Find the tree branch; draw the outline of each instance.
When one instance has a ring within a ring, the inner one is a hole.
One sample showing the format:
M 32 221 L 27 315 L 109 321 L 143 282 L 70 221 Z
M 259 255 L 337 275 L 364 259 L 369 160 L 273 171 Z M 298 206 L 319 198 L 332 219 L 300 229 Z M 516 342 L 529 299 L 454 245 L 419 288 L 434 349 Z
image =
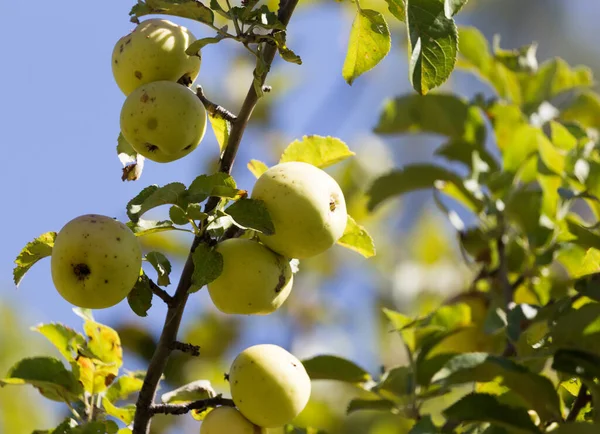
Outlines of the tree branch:
M 220 395 L 215 397 L 183 404 L 155 404 L 150 407 L 150 412 L 153 414 L 162 414 L 179 415 L 186 414 L 193 410 L 204 410 L 211 407 L 226 406 L 235 407 L 233 400 L 224 398 Z
M 173 301 L 173 297 L 172 297 L 163 289 L 158 286 L 152 279 L 148 278 L 148 281 L 153 294 L 157 296 L 169 307 L 172 305 Z
M 202 242 L 204 238 L 196 236 L 193 242 L 182 272 L 176 291 L 173 297 L 173 304 L 168 309 L 163 328 L 157 347 L 148 367 L 147 373 L 136 404 L 136 412 L 134 420 L 133 434 L 150 434 L 150 420 L 153 414 L 152 407 L 158 384 L 164 371 L 171 352 L 173 344 L 176 340 L 187 299 L 194 267 L 192 255 L 198 245 Z M 237 120 L 233 123 L 228 142 L 220 162 L 220 171 L 229 174 L 234 163 L 237 152 L 246 127 L 259 98 L 252 84 L 239 112 Z M 299 0 L 281 0 L 278 18 L 286 27 Z M 264 50 L 265 72 L 259 77 L 261 86 L 263 85 L 277 50 L 276 44 L 267 43 Z M 209 198 L 204 211 L 209 214 L 216 208 L 220 200 L 219 198 Z
M 565 420 L 567 422 L 574 422 L 577 418 L 582 409 L 591 401 L 591 396 L 588 392 L 588 388 L 585 384 L 581 384 L 579 392 Z
M 178 342 L 180 341 L 175 341 L 172 345 L 172 350 L 178 350 L 185 353 L 189 354 L 195 357 L 200 356 L 200 348 L 199 346 L 188 343 Z
M 203 104 L 209 114 L 215 117 L 219 117 L 233 123 L 237 120 L 237 117 L 232 113 L 223 107 L 214 103 L 207 99 L 201 86 L 198 86 L 196 92 L 197 96 Z

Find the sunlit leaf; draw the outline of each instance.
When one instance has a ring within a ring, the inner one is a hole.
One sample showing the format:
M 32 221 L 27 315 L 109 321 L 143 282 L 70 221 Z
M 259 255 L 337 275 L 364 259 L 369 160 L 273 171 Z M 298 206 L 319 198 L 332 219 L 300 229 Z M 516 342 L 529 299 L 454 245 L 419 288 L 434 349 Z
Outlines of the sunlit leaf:
M 59 323 L 53 323 L 49 324 L 41 324 L 33 328 L 33 329 L 41 334 L 49 340 L 60 352 L 68 362 L 74 361 L 77 355 L 78 347 L 85 345 L 85 337 L 71 328 Z
M 280 163 L 295 161 L 305 162 L 313 165 L 317 167 L 324 168 L 333 165 L 355 155 L 347 146 L 343 141 L 337 138 L 328 136 L 327 137 L 313 135 L 309 136 L 304 136 L 301 140 L 297 140 L 291 143 L 285 150 L 280 159 Z
M 212 387 L 210 381 L 206 380 L 197 380 L 166 393 L 162 394 L 161 399 L 162 403 L 180 403 L 206 399 L 216 396 L 216 393 Z
M 383 15 L 377 11 L 359 8 L 353 22 L 348 44 L 348 48 L 343 67 L 342 74 L 347 83 L 351 85 L 356 78 L 375 67 L 388 53 L 391 47 L 391 38 L 388 26 Z
M 13 277 L 14 283 L 18 286 L 26 272 L 36 263 L 40 260 L 51 255 L 57 233 L 55 232 L 47 232 L 27 244 L 21 251 L 15 261 L 16 266 L 13 271 Z
M 256 160 L 252 159 L 254 160 L 250 160 L 247 166 L 251 173 L 257 178 L 259 178 L 262 174 L 268 170 L 268 166 L 264 163 L 262 161 Z
M 352 362 L 337 356 L 324 355 L 301 361 L 312 380 L 334 380 L 359 384 L 372 381 L 371 376 L 363 369 Z
M 114 364 L 119 368 L 122 364 L 122 357 L 123 357 L 120 338 L 117 332 L 113 329 L 105 325 L 92 321 L 86 321 L 84 324 L 84 331 L 88 338 L 88 348 L 95 357 L 101 361 L 108 364 Z
M 156 14 L 169 15 L 192 19 L 198 21 L 209 24 L 213 24 L 214 19 L 214 15 L 210 8 L 207 7 L 197 0 L 147 0 L 139 2 L 131 9 L 130 16 L 139 17 L 151 14 Z
M 343 235 L 337 242 L 337 244 L 357 252 L 367 258 L 374 256 L 376 252 L 375 246 L 373 240 L 364 227 L 361 226 L 348 214 L 348 221 Z

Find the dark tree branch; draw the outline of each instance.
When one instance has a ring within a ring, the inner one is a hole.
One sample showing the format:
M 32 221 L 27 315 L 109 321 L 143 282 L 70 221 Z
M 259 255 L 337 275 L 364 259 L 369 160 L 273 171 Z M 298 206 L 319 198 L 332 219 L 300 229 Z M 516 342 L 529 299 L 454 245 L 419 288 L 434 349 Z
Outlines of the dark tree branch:
M 157 347 L 148 367 L 145 379 L 137 399 L 133 430 L 133 434 L 150 434 L 150 420 L 153 414 L 152 407 L 158 384 L 164 371 L 172 349 L 172 344 L 176 341 L 182 317 L 188 297 L 188 291 L 191 286 L 191 280 L 194 269 L 193 258 L 192 254 L 200 243 L 208 241 L 202 236 L 196 236 L 193 242 L 182 272 L 176 291 L 173 297 L 173 303 L 168 309 L 163 328 Z M 227 145 L 220 161 L 220 171 L 224 173 L 230 173 L 244 132 L 259 98 L 252 84 L 232 127 Z M 260 84 L 263 85 L 278 48 L 272 43 L 266 43 L 263 55 L 263 59 L 266 65 L 265 72 L 259 76 Z M 278 17 L 283 24 L 287 25 L 299 0 L 281 0 L 281 4 Z M 209 198 L 204 211 L 209 214 L 218 206 L 220 198 Z
M 185 343 L 177 341 L 174 341 L 171 348 L 173 350 L 178 350 L 196 357 L 200 356 L 200 346 L 194 345 L 189 343 Z
M 221 118 L 233 123 L 237 120 L 237 117 L 232 113 L 223 107 L 212 102 L 207 99 L 205 95 L 201 86 L 198 86 L 196 92 L 197 96 L 203 104 L 210 115 Z
M 193 410 L 204 410 L 208 408 L 222 406 L 226 406 L 235 407 L 233 400 L 224 398 L 219 395 L 215 397 L 192 402 L 185 404 L 155 404 L 150 407 L 150 412 L 153 414 L 162 414 L 179 415 L 186 414 Z
M 173 297 L 172 297 L 163 289 L 156 284 L 152 279 L 148 278 L 149 284 L 153 294 L 157 296 L 169 307 L 173 304 Z
M 581 386 L 578 394 L 574 401 L 570 411 L 566 418 L 566 422 L 574 422 L 577 418 L 582 409 L 591 401 L 591 396 L 588 392 L 588 388 L 585 384 L 581 384 Z

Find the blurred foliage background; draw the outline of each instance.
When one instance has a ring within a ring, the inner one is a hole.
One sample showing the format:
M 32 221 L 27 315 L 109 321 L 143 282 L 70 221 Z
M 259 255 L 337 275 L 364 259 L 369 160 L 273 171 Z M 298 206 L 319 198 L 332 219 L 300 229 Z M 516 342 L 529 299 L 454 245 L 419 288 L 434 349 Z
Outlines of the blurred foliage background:
M 202 356 L 196 359 L 179 353 L 170 359 L 163 388 L 172 388 L 197 379 L 209 379 L 219 391 L 227 391 L 224 375 L 234 355 L 241 349 L 256 343 L 277 343 L 303 358 L 324 353 L 335 354 L 352 359 L 373 373 L 406 362 L 402 344 L 380 311 L 384 305 L 410 315 L 428 312 L 467 288 L 474 275 L 461 257 L 453 230 L 435 206 L 430 192 L 411 194 L 368 213 L 364 191 L 374 177 L 404 163 L 434 160 L 433 151 L 441 139 L 427 135 L 380 138 L 371 132 L 384 98 L 412 92 L 408 80 L 404 30 L 392 19 L 393 51 L 381 65 L 349 87 L 340 76 L 354 6 L 345 2 L 303 0 L 290 25 L 288 44 L 303 57 L 303 67 L 278 62 L 268 80 L 274 91 L 261 101 L 244 140 L 233 175 L 241 186 L 250 190 L 253 180 L 245 165 L 253 157 L 274 165 L 286 144 L 304 134 L 333 135 L 345 140 L 358 157 L 334 167 L 331 172 L 344 189 L 350 212 L 375 238 L 378 255 L 369 261 L 337 247 L 321 256 L 301 262 L 292 295 L 281 310 L 267 317 L 233 317 L 218 313 L 204 291 L 196 295 L 185 316 L 180 340 L 202 346 Z M 460 25 L 476 25 L 490 41 L 499 33 L 503 48 L 514 48 L 537 40 L 539 61 L 558 55 L 572 64 L 587 64 L 597 73 L 600 66 L 600 48 L 596 42 L 596 20 L 600 10 L 598 0 L 472 0 L 457 18 Z M 77 318 L 67 316 L 67 307 L 45 311 L 40 301 L 22 302 L 28 295 L 14 296 L 9 277 L 3 275 L 0 296 L 0 372 L 5 372 L 12 363 L 27 354 L 53 353 L 40 337 L 28 329 L 41 320 L 67 322 L 80 329 Z M 354 390 L 338 383 L 316 382 L 310 404 L 297 422 L 321 428 L 332 434 L 403 434 L 409 429 L 399 416 L 365 412 L 345 417 L 345 409 Z M 239 107 L 252 78 L 253 60 L 238 46 L 224 44 L 206 49 L 200 80 L 209 98 L 234 111 Z M 165 314 L 157 300 L 148 318 L 141 319 L 124 309 L 99 314 L 102 321 L 119 330 L 125 350 L 125 367 L 143 370 L 151 356 Z M 33 390 L 0 389 L 0 433 L 22 434 L 54 424 L 66 414 L 61 407 L 46 407 Z M 174 262 L 181 262 L 186 257 L 191 239 L 170 234 L 144 237 L 144 248 L 163 251 Z M 214 172 L 218 152 L 212 136 L 207 137 L 206 151 L 190 154 L 186 175 Z M 489 97 L 490 89 L 458 69 L 441 91 L 452 91 L 470 97 L 480 92 Z M 198 423 L 187 417 L 158 417 L 153 426 L 153 433 L 198 432 Z M 151 182 L 159 182 L 150 170 L 129 190 L 136 191 Z M 124 24 L 128 5 L 120 5 L 107 16 Z M 386 3 L 381 0 L 362 0 L 361 5 L 387 13 Z M 43 279 L 40 273 L 34 282 L 45 292 L 52 293 L 49 272 Z M 21 246 L 3 246 L 3 258 L 15 257 Z M 20 226 L 21 244 L 37 235 Z M 123 215 L 124 203 L 113 203 L 115 215 Z M 165 175 L 166 182 L 178 179 L 177 171 Z M 116 38 L 101 40 L 110 50 Z M 205 30 L 191 28 L 198 37 Z M 57 293 L 52 295 L 54 304 L 60 303 Z M 10 269 L 3 263 L 2 273 Z

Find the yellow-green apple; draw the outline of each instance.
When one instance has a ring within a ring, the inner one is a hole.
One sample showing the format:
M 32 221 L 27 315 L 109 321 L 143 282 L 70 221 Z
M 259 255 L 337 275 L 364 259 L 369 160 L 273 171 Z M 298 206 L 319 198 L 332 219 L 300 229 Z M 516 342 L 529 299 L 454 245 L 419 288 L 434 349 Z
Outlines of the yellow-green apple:
M 217 251 L 223 256 L 223 269 L 221 275 L 216 279 L 208 284 L 208 291 L 213 302 L 220 311 L 230 314 L 252 314 L 265 315 L 273 312 L 285 302 L 292 288 L 293 280 L 293 273 L 288 259 L 272 251 L 257 241 L 237 238 L 223 241 L 217 247 Z
M 186 28 L 164 19 L 150 19 L 140 23 L 133 31 L 119 40 L 114 48 L 112 56 L 112 69 L 115 80 L 120 89 L 127 95 L 141 85 L 156 81 L 166 80 L 175 82 L 181 79 L 185 82 L 190 83 L 194 81 L 200 70 L 200 58 L 196 56 L 188 56 L 185 51 L 196 39 L 190 31 Z
M 252 198 L 262 200 L 265 204 L 275 228 L 274 235 L 259 235 L 261 241 L 275 252 L 291 258 L 303 259 L 322 253 L 336 243 L 343 234 L 347 223 L 347 214 L 344 196 L 337 182 L 326 172 L 310 164 L 302 162 L 287 162 L 273 166 L 260 176 L 252 190 Z
M 203 138 L 206 131 L 207 117 L 205 107 L 192 91 L 186 87 L 171 81 L 157 81 L 140 86 L 127 97 L 121 111 L 120 120 L 121 131 L 124 137 L 138 153 L 151 160 L 162 163 L 170 162 L 182 158 L 194 150 Z
M 83 308 L 100 309 L 116 305 L 126 297 L 135 285 L 140 273 L 142 257 L 141 247 L 136 237 L 130 229 L 120 222 L 102 215 L 89 214 L 77 217 L 66 224 L 57 235 L 51 256 L 51 271 L 54 285 L 63 298 L 72 304 Z
M 201 424 L 200 434 L 265 434 L 266 430 L 253 424 L 240 413 L 236 408 L 223 406 L 210 411 Z
M 269 344 L 263 344 L 250 347 L 241 352 L 232 363 L 229 373 L 229 380 L 232 398 L 239 411 L 254 424 L 267 428 L 275 428 L 291 422 L 305 407 L 310 397 L 311 389 L 310 379 L 302 363 L 294 356 L 281 347 Z

